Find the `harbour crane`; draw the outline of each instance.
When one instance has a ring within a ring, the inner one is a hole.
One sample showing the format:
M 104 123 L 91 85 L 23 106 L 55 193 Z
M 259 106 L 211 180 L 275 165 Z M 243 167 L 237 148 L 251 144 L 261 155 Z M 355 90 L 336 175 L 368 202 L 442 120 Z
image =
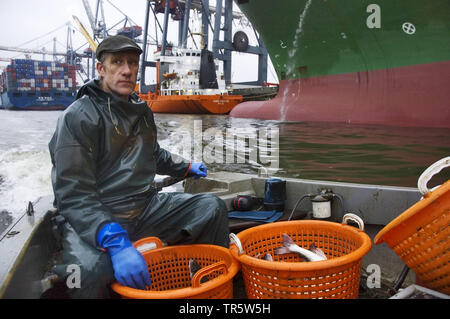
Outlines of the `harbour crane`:
M 82 0 L 89 22 L 93 32 L 94 38 L 105 38 L 108 34 L 106 27 L 102 2 L 101 0 L 97 0 L 96 11 L 95 19 L 90 6 L 88 0 Z M 99 9 L 101 12 L 102 19 L 98 19 Z
M 86 29 L 77 16 L 73 15 L 72 17 L 77 24 L 80 29 L 80 31 L 85 38 L 87 40 L 90 47 L 95 53 L 96 50 L 98 45 L 97 44 Z
M 38 50 L 40 49 L 28 49 L 15 47 L 5 46 L 1 46 L 0 44 L 0 50 L 5 51 L 19 52 L 23 53 L 32 54 L 40 54 L 44 55 L 48 54 L 58 56 L 67 56 L 67 52 L 54 52 L 56 51 L 50 52 L 45 50 L 45 48 Z

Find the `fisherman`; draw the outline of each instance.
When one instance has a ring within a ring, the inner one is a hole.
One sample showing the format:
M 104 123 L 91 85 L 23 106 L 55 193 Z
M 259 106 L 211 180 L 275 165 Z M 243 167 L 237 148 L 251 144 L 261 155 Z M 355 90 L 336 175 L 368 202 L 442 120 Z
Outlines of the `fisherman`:
M 52 268 L 59 278 L 72 279 L 74 265 L 79 267 L 81 278 L 78 285 L 74 279 L 69 293 L 72 298 L 109 298 L 111 291 L 108 286 L 116 279 L 120 284 L 140 289 L 151 285 L 151 279 L 142 255 L 132 246 L 132 242 L 148 236 L 156 236 L 169 245 L 202 243 L 229 247 L 229 234 L 226 204 L 217 197 L 209 194 L 157 193 L 152 183 L 156 174 L 178 177 L 206 177 L 207 169 L 202 162 L 189 162 L 161 148 L 157 140 L 157 131 L 152 112 L 146 102 L 142 101 L 134 91 L 137 79 L 141 49 L 132 39 L 117 34 L 104 39 L 96 50 L 99 79 L 90 81 L 81 87 L 73 104 L 68 107 L 58 120 L 56 130 L 49 144 L 52 163 L 52 183 L 58 212 L 65 220 L 61 227 L 62 239 L 62 262 Z

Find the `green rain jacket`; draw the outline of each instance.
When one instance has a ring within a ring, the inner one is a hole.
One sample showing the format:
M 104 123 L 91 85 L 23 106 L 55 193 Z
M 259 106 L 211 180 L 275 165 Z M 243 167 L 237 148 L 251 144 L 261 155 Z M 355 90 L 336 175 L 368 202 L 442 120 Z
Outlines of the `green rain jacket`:
M 58 211 L 71 225 L 83 240 L 97 248 L 96 235 L 98 230 L 103 224 L 114 221 L 116 217 L 132 215 L 144 208 L 156 192 L 152 184 L 156 174 L 178 177 L 186 175 L 191 164 L 161 148 L 157 141 L 157 132 L 153 114 L 145 102 L 141 101 L 134 93 L 127 102 L 112 94 L 105 92 L 100 88 L 98 80 L 92 80 L 84 85 L 79 91 L 75 102 L 65 110 L 58 120 L 56 130 L 49 144 L 49 148 L 52 162 L 52 184 Z

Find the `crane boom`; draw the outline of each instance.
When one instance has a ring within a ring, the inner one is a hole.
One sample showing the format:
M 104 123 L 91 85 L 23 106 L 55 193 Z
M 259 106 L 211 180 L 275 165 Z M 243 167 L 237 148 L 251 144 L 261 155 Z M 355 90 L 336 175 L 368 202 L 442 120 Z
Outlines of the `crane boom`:
M 89 33 L 85 28 L 81 22 L 77 17 L 73 15 L 73 18 L 78 25 L 79 27 L 81 32 L 86 39 L 88 41 L 89 45 L 94 52 L 96 52 L 97 48 L 97 45 Z
M 191 0 L 191 5 L 190 3 L 191 9 L 194 9 L 201 10 L 202 6 L 202 4 L 201 0 Z M 234 11 L 232 13 L 234 19 L 240 19 L 245 18 L 245 16 L 242 12 Z M 216 8 L 217 7 L 209 5 L 209 10 L 210 12 L 215 14 L 216 12 Z M 179 2 L 185 4 L 186 2 L 186 0 L 178 0 Z M 157 0 L 152 0 L 150 1 L 157 2 L 157 1 L 160 2 Z M 221 10 L 224 11 L 224 9 Z
M 95 33 L 96 29 L 95 20 L 90 6 L 88 0 L 82 0 L 85 10 L 89 20 L 90 26 L 91 24 L 92 32 Z
M 66 56 L 68 54 L 65 52 L 48 52 L 44 50 L 27 49 L 15 47 L 1 46 L 0 45 L 0 50 L 5 51 L 9 51 L 26 53 L 33 54 L 45 54 L 62 56 Z

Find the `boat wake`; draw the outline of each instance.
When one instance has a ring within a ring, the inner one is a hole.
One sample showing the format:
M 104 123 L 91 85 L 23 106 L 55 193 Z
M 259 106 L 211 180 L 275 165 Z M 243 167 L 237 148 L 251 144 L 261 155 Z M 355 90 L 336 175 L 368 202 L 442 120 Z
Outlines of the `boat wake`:
M 38 197 L 48 195 L 52 193 L 51 180 L 50 174 L 51 170 L 51 163 L 49 151 L 39 150 L 29 150 L 16 148 L 5 151 L 0 154 L 0 170 L 1 174 L 0 183 L 0 211 L 5 210 L 11 212 L 13 216 L 18 216 L 26 210 L 29 201 L 35 201 Z

